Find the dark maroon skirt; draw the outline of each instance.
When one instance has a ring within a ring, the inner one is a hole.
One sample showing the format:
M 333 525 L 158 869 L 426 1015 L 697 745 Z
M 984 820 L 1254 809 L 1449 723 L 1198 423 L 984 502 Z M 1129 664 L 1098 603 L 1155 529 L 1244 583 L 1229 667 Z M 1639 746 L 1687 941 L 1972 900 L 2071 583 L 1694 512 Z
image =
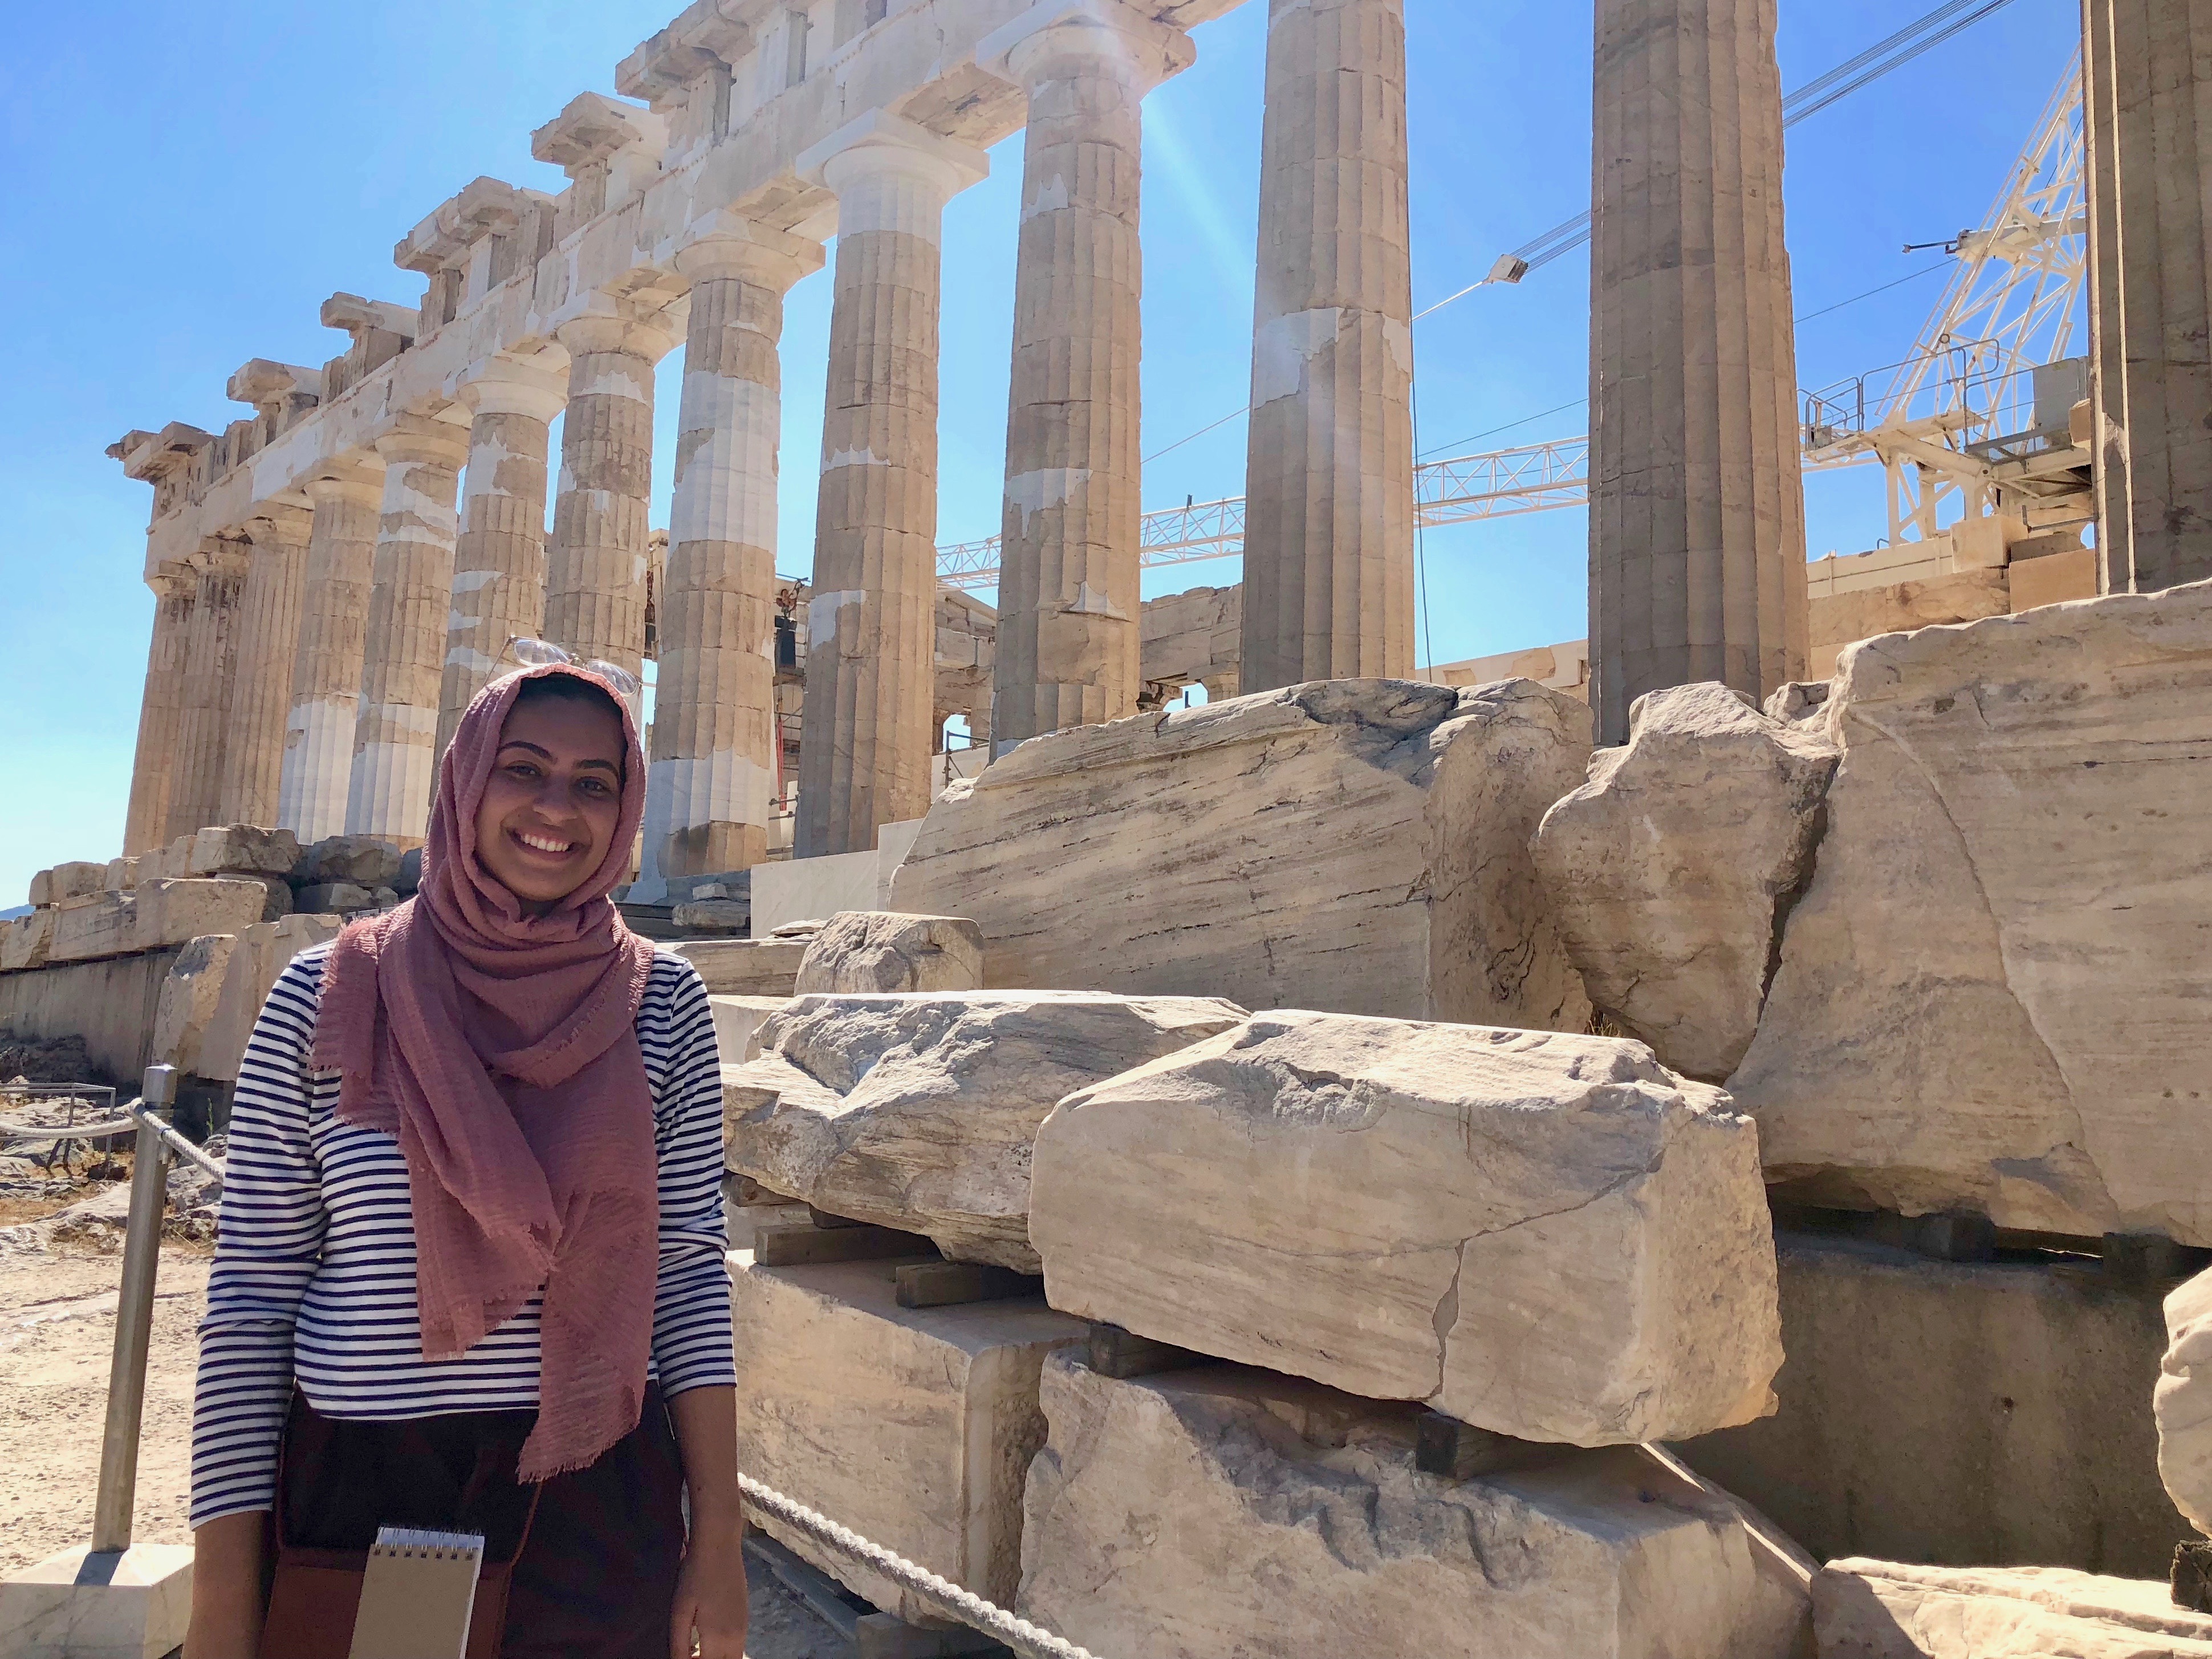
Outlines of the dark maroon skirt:
M 295 1394 L 285 1437 L 279 1507 L 287 1543 L 299 1548 L 365 1551 L 385 1525 L 483 1534 L 489 1561 L 514 1561 L 501 1659 L 666 1659 L 674 1595 L 686 1540 L 680 1454 L 659 1389 L 648 1384 L 640 1425 L 588 1468 L 549 1480 L 532 1514 L 531 1489 L 514 1479 L 520 1449 L 536 1420 L 530 1410 L 460 1413 L 390 1422 L 327 1418 Z

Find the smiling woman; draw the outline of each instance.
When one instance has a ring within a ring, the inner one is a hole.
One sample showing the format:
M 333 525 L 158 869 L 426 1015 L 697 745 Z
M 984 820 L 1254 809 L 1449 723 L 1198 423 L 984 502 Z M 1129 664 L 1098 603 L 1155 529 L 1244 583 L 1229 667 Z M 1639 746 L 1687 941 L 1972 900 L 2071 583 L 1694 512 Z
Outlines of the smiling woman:
M 604 860 L 620 818 L 624 781 L 625 741 L 622 712 L 611 695 L 580 676 L 555 675 L 524 682 L 503 728 L 494 768 L 486 782 L 476 823 L 477 856 L 489 873 L 521 900 L 527 913 L 544 915 L 577 889 Z

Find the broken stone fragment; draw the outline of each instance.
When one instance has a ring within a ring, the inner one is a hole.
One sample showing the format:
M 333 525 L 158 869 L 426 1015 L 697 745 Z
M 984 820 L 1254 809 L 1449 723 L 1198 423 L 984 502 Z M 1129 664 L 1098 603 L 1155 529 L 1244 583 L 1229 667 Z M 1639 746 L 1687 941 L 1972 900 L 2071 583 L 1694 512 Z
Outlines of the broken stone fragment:
M 1218 1659 L 1225 1653 L 1304 1659 L 1391 1655 L 1440 1659 L 1637 1659 L 1668 1655 L 1784 1659 L 1803 1651 L 1811 1561 L 1728 1497 L 1640 1447 L 1565 1450 L 1537 1467 L 1458 1481 L 1415 1471 L 1413 1413 L 1267 1371 L 1220 1364 L 1121 1382 L 1091 1372 L 1074 1353 L 1054 1353 L 1042 1365 L 1040 1395 L 1050 1436 L 1030 1471 L 1024 1520 L 1019 1613 L 1094 1652 L 1167 1659 Z
M 1036 1142 L 1029 1222 L 1053 1306 L 1202 1353 L 1286 1371 L 1373 1399 L 1420 1401 L 1467 1423 L 1520 1438 L 1589 1446 L 1688 1437 L 1763 1415 L 1781 1358 L 1775 1256 L 1753 1128 L 1720 1091 L 1667 1072 L 1641 1043 L 1619 1039 L 1285 1012 L 1256 1016 L 1234 1030 L 1067 1097 L 1042 1125 Z
M 2212 583 L 2144 595 L 2123 594 L 1864 641 L 1844 650 L 1830 704 L 1841 757 L 1826 800 L 1828 823 L 1806 893 L 1790 913 L 1758 1033 L 1728 1087 L 1756 1118 L 1769 1179 L 1804 1203 L 1920 1214 L 1977 1211 L 2001 1227 L 2086 1237 L 2132 1231 L 2212 1246 L 2212 1188 L 2202 1156 L 2202 1103 L 2212 1096 L 2212 1047 L 2203 1040 L 2208 961 L 2212 961 L 2212 842 L 2196 828 L 2212 786 Z
M 2212 1535 L 2212 1270 L 2190 1279 L 2166 1296 L 2163 1307 L 2169 1340 L 2153 1398 L 2159 1441 L 2159 1469 L 2163 1482 L 2174 1504 L 2199 1531 Z
M 1831 1562 L 1814 1576 L 1812 1587 L 1815 1642 L 1821 1659 L 2212 1659 L 2212 1617 L 2176 1607 L 2166 1583 L 2117 1578 L 2053 1567 L 1935 1567 L 1849 1558 Z
M 1568 1030 L 1587 1026 L 1589 1003 L 1558 938 L 1528 847 L 1545 809 L 1582 781 L 1590 750 L 1588 707 L 1525 679 L 1459 690 L 1396 679 L 1310 683 L 1179 711 L 1054 732 L 1024 744 L 935 804 L 892 881 L 891 909 L 972 918 L 982 933 L 988 984 L 1090 988 L 1134 994 L 1220 995 L 1251 1007 L 1289 1006 Z
M 0 972 L 21 971 L 44 966 L 48 959 L 58 912 L 44 908 L 0 923 Z
M 300 887 L 295 893 L 295 907 L 301 914 L 348 915 L 377 908 L 377 894 L 368 889 L 349 881 Z
M 1752 1042 L 1766 990 L 1781 916 L 1809 874 L 1836 751 L 1814 728 L 1768 717 L 1729 688 L 1708 682 L 1647 693 L 1632 704 L 1627 744 L 1597 751 L 1585 783 L 1553 805 L 1544 817 L 1533 850 L 1567 949 L 1594 1002 L 1675 1070 L 1710 1082 L 1726 1079 Z
M 676 928 L 687 932 L 743 933 L 749 925 L 750 915 L 750 900 L 694 899 L 672 907 L 671 921 Z
M 94 896 L 106 888 L 107 865 L 72 860 L 35 873 L 29 883 L 28 901 L 34 908 L 51 908 L 68 900 Z
M 982 935 L 975 923 L 958 917 L 909 915 L 887 912 L 843 912 L 831 917 L 809 943 L 796 981 L 797 994 L 967 992 L 981 987 L 984 974 Z
M 758 1029 L 759 1057 L 723 1078 L 728 1167 L 828 1212 L 930 1236 L 947 1258 L 1036 1273 L 1039 1261 L 1030 1240 L 1031 1146 L 1039 1126 L 1063 1096 L 1234 1027 L 1244 1012 L 1223 1000 L 1048 991 L 799 997 Z
M 349 884 L 373 891 L 379 887 L 395 887 L 400 874 L 402 854 L 395 845 L 370 836 L 340 835 L 315 842 L 289 869 L 293 884 L 304 888 Z
M 204 828 L 182 840 L 181 850 L 173 848 L 167 875 L 195 878 L 253 874 L 285 878 L 300 859 L 297 836 L 291 830 L 237 824 Z

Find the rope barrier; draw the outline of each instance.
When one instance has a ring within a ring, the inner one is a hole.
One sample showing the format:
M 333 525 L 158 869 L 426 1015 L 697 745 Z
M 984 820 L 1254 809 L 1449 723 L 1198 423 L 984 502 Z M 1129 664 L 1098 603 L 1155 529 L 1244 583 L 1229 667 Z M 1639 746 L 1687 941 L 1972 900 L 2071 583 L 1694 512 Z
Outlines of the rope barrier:
M 743 1496 L 757 1508 L 827 1547 L 862 1562 L 923 1599 L 942 1613 L 991 1636 L 1029 1659 L 1096 1659 L 1086 1650 L 1012 1613 L 878 1545 L 749 1476 L 739 1475 Z

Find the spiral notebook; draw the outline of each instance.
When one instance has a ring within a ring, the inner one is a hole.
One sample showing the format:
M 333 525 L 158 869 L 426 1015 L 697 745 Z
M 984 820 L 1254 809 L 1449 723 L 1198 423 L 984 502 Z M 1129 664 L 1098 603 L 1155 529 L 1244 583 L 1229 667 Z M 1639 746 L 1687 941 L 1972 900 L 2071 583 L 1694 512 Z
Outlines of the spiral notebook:
M 383 1527 L 368 1554 L 349 1659 L 463 1659 L 467 1645 L 472 1606 L 486 1544 L 483 1535 Z

